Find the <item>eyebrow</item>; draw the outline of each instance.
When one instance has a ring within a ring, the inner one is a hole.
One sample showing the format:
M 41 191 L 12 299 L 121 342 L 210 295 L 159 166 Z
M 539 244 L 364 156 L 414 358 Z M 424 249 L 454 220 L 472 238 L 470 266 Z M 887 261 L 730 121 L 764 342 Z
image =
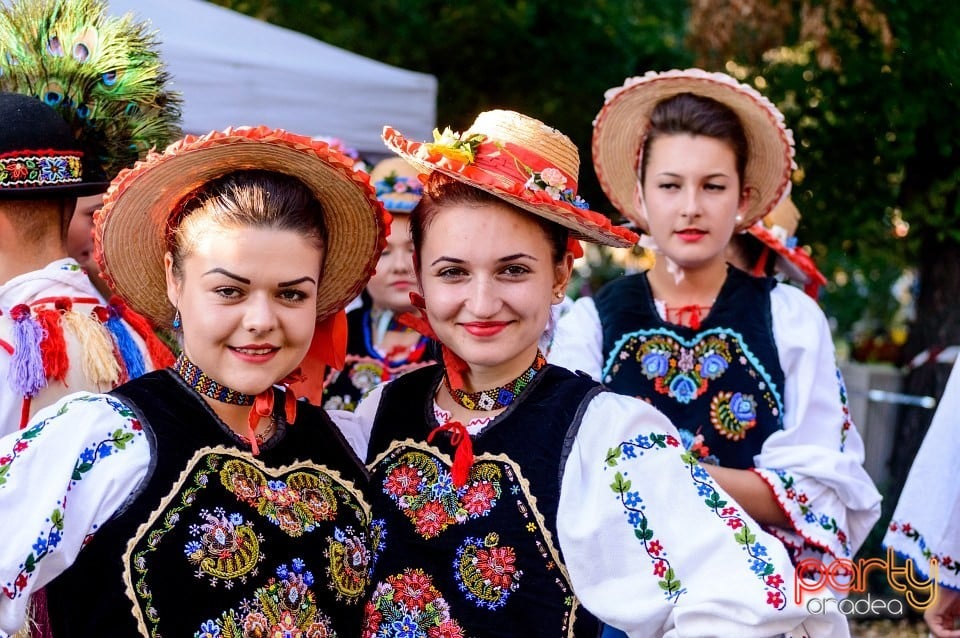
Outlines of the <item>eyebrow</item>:
M 730 175 L 726 173 L 722 172 L 716 172 L 703 176 L 707 179 L 710 179 L 720 177 L 730 177 Z M 671 172 L 664 172 L 660 173 L 657 173 L 656 176 L 661 177 L 684 178 L 679 174 Z
M 219 273 L 247 285 L 251 284 L 251 280 L 240 276 L 218 267 L 204 273 L 204 276 Z M 313 277 L 305 276 L 294 280 L 279 283 L 277 287 L 282 288 L 290 287 L 308 281 L 316 285 L 316 281 Z
M 517 253 L 502 257 L 497 260 L 499 262 L 506 262 L 524 258 L 530 259 L 534 261 L 538 261 L 537 257 L 524 253 Z M 435 265 L 441 262 L 450 262 L 458 264 L 466 263 L 466 261 L 461 259 L 446 256 L 442 256 L 433 262 L 432 261 L 431 266 Z

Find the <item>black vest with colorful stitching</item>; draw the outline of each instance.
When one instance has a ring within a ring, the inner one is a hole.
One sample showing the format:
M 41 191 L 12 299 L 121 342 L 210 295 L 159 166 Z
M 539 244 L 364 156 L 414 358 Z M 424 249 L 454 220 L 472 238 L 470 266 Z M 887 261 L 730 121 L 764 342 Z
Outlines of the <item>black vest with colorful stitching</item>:
M 601 379 L 606 386 L 619 393 L 644 399 L 669 417 L 698 455 L 726 467 L 745 469 L 754 467 L 753 457 L 759 453 L 766 438 L 782 428 L 784 375 L 773 334 L 770 293 L 776 281 L 768 278 L 757 278 L 732 267 L 711 309 L 698 330 L 665 322 L 657 311 L 645 273 L 623 277 L 604 286 L 593 299 L 603 328 L 603 369 Z
M 386 545 L 374 568 L 372 594 L 366 604 L 363 636 L 565 637 L 598 635 L 598 622 L 579 603 L 571 587 L 557 540 L 556 518 L 563 468 L 587 403 L 602 387 L 593 381 L 549 364 L 542 369 L 509 407 L 479 433 L 472 436 L 473 462 L 465 485 L 456 488 L 450 475 L 454 450 L 449 433 L 439 431 L 430 445 L 426 437 L 436 425 L 432 398 L 443 373 L 438 365 L 411 372 L 385 387 L 371 436 L 367 465 L 371 468 L 371 504 L 374 517 L 384 522 Z
M 54 636 L 215 636 L 228 637 L 288 635 L 358 637 L 363 604 L 376 545 L 377 526 L 370 526 L 369 509 L 361 492 L 366 486 L 366 471 L 325 412 L 300 401 L 294 425 L 285 424 L 281 393 L 277 402 L 278 433 L 261 445 L 259 456 L 253 456 L 245 444 L 236 442 L 205 402 L 174 373 L 167 369 L 148 374 L 119 388 L 113 393 L 134 410 L 152 444 L 152 466 L 147 478 L 125 507 L 95 533 L 74 564 L 47 587 Z

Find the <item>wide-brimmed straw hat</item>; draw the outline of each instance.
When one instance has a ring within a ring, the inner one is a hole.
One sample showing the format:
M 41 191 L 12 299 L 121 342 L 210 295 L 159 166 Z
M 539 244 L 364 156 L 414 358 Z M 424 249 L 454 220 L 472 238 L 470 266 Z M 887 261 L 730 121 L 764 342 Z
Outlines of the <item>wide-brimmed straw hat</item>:
M 589 210 L 587 203 L 577 195 L 577 182 L 580 162 L 577 147 L 564 134 L 536 119 L 512 111 L 494 110 L 481 113 L 468 130 L 461 135 L 446 129 L 442 135 L 435 130 L 433 143 L 407 140 L 391 127 L 385 127 L 382 137 L 389 148 L 414 165 L 423 173 L 439 172 L 489 193 L 509 203 L 568 228 L 576 238 L 611 246 L 628 247 L 636 243 L 638 236 L 628 229 L 614 226 L 606 216 Z
M 391 214 L 401 214 L 410 213 L 420 200 L 423 193 L 423 185 L 419 179 L 419 171 L 404 159 L 397 157 L 391 157 L 378 162 L 370 172 L 370 179 L 376 193 L 377 198 Z
M 385 242 L 385 214 L 364 172 L 353 170 L 351 160 L 321 141 L 279 130 L 261 127 L 228 129 L 199 137 L 189 136 L 119 174 L 106 194 L 103 207 L 95 216 L 96 256 L 107 282 L 135 310 L 161 325 L 170 327 L 174 311 L 167 299 L 163 259 L 166 252 L 171 220 L 185 200 L 205 184 L 232 172 L 243 170 L 267 170 L 292 176 L 306 185 L 322 205 L 327 236 L 323 273 L 318 286 L 318 321 L 334 314 L 360 293 L 373 272 Z
M 785 127 L 783 115 L 769 100 L 754 89 L 723 73 L 709 73 L 699 69 L 663 71 L 649 72 L 641 77 L 628 78 L 622 86 L 608 90 L 605 95 L 605 103 L 595 120 L 592 146 L 594 167 L 602 188 L 615 207 L 642 230 L 646 230 L 646 221 L 636 207 L 640 153 L 649 128 L 651 115 L 657 103 L 685 92 L 714 99 L 733 110 L 744 128 L 748 145 L 748 155 L 743 184 L 751 188 L 750 198 L 739 227 L 745 228 L 765 215 L 789 194 L 791 173 L 795 167 L 793 133 Z
M 818 269 L 813 259 L 807 252 L 797 245 L 796 233 L 800 218 L 800 213 L 790 197 L 780 203 L 762 219 L 751 225 L 747 230 L 748 234 L 772 251 L 777 257 L 776 269 L 786 278 L 801 285 L 811 296 L 816 297 L 819 287 L 826 284 L 826 278 Z

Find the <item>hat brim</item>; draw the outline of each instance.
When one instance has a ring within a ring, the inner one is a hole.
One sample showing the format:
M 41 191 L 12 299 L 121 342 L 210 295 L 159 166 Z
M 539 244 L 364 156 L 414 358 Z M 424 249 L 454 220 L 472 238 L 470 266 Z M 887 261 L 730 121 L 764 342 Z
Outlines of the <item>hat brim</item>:
M 743 185 L 753 188 L 740 227 L 745 228 L 765 215 L 789 194 L 791 173 L 794 168 L 792 133 L 784 125 L 782 115 L 769 100 L 750 87 L 740 84 L 727 75 L 694 70 L 672 71 L 628 79 L 622 87 L 607 92 L 605 104 L 595 119 L 592 144 L 593 162 L 600 185 L 611 202 L 624 216 L 646 232 L 646 221 L 635 207 L 640 151 L 649 128 L 650 118 L 655 106 L 663 100 L 685 92 L 711 98 L 731 108 L 741 120 L 747 139 L 748 155 Z
M 34 200 L 54 198 L 82 197 L 104 193 L 109 188 L 110 182 L 75 182 L 77 183 L 50 185 L 39 187 L 7 188 L 0 188 L 0 199 L 9 200 Z
M 799 248 L 788 248 L 759 221 L 747 229 L 748 234 L 776 254 L 778 261 L 778 267 L 787 279 L 803 285 L 814 283 L 820 286 L 827 284 L 825 276 L 819 271 L 812 257 Z
M 613 247 L 632 247 L 640 238 L 628 229 L 612 225 L 609 219 L 603 214 L 586 209 L 581 209 L 552 198 L 544 191 L 532 191 L 513 181 L 489 172 L 485 172 L 470 164 L 430 150 L 427 144 L 409 140 L 388 125 L 382 135 L 385 145 L 425 174 L 436 171 L 486 192 L 526 211 L 554 222 L 568 229 L 576 238 Z
M 375 268 L 385 242 L 385 215 L 365 173 L 353 171 L 352 161 L 322 142 L 283 131 L 261 127 L 230 129 L 197 137 L 189 136 L 119 174 L 113 182 L 95 219 L 96 256 L 108 284 L 136 311 L 162 326 L 171 326 L 174 310 L 167 298 L 163 259 L 167 249 L 168 220 L 183 199 L 210 181 L 239 170 L 271 170 L 297 178 L 311 190 L 323 207 L 327 237 L 323 273 L 318 286 L 317 317 L 319 321 L 342 309 L 361 292 Z

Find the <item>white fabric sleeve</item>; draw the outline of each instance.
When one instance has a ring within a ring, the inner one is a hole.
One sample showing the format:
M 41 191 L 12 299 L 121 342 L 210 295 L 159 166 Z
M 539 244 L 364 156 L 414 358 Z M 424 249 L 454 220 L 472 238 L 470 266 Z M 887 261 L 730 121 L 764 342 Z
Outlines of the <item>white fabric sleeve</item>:
M 604 362 L 602 353 L 603 339 L 601 322 L 592 298 L 585 297 L 577 300 L 570 309 L 558 320 L 548 359 L 550 363 L 574 371 L 584 371 L 595 380 L 600 381 Z
M 847 635 L 841 614 L 813 615 L 794 599 L 794 571 L 784 546 L 760 527 L 718 486 L 692 456 L 686 453 L 675 429 L 664 415 L 640 400 L 604 391 L 590 402 L 564 469 L 557 523 L 560 546 L 576 594 L 586 608 L 604 622 L 633 636 L 769 636 L 778 634 L 834 637 Z
M 364 397 L 357 406 L 353 413 L 354 427 L 355 434 L 361 442 L 361 446 L 354 446 L 360 459 L 365 462 L 372 429 L 385 386 L 390 382 L 386 382 L 377 386 Z
M 864 444 L 849 414 L 844 384 L 837 365 L 835 351 L 826 317 L 814 301 L 796 287 L 778 284 L 771 293 L 773 331 L 785 380 L 783 429 L 768 437 L 755 459 L 755 471 L 769 486 L 792 525 L 792 529 L 771 528 L 772 532 L 793 548 L 813 546 L 837 558 L 852 558 L 879 517 L 881 496 L 863 467 Z
M 883 540 L 884 547 L 892 548 L 903 557 L 912 560 L 914 571 L 929 580 L 934 570 L 930 560 L 938 559 L 936 582 L 954 589 L 960 589 L 960 484 L 957 480 L 957 459 L 960 455 L 960 362 L 953 368 L 928 431 L 914 460 Z
M 340 431 L 351 448 L 361 461 L 365 460 L 369 438 L 371 424 L 366 423 L 361 417 L 350 411 L 327 409 L 325 411 Z
M 139 487 L 150 465 L 151 447 L 134 413 L 112 396 L 76 393 L 39 412 L 25 430 L 0 439 L 0 542 L 0 635 L 17 631 L 24 622 L 29 595 L 55 578 L 72 564 L 88 538 L 118 510 Z

